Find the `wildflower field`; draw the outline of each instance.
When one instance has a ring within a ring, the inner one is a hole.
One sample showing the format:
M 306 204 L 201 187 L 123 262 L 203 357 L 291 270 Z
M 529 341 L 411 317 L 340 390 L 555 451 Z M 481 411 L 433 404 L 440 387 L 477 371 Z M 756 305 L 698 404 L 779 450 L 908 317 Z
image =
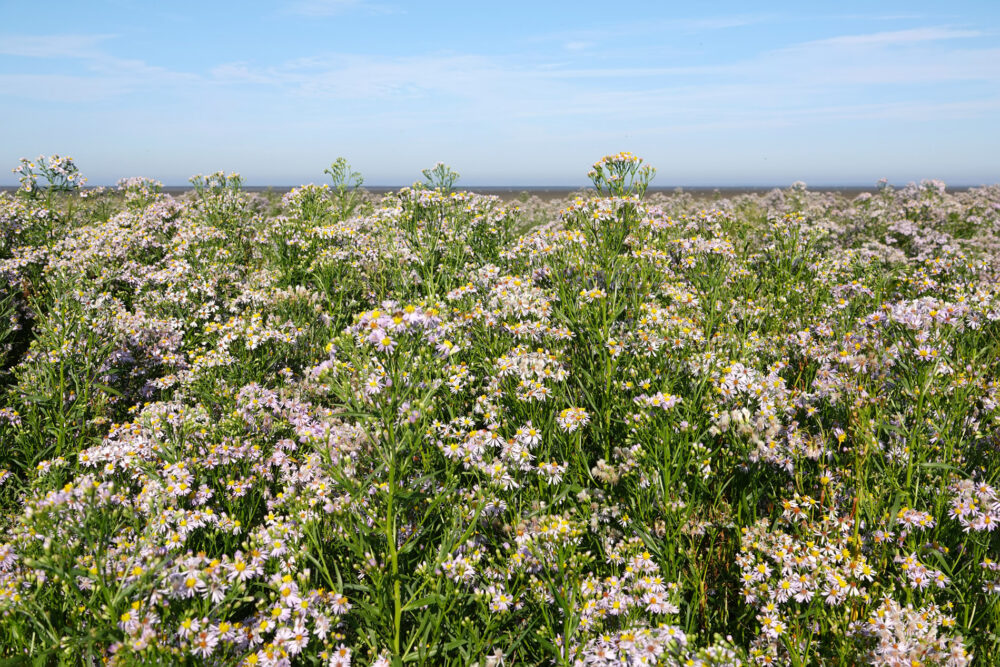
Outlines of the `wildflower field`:
M 424 182 L 378 198 L 363 193 L 361 177 L 341 159 L 328 170 L 333 185 L 299 187 L 280 199 L 245 192 L 237 175 L 197 176 L 191 194 L 170 198 L 148 179 L 127 179 L 109 190 L 85 190 L 73 161 L 56 157 L 21 164 L 22 189 L 0 198 L 0 658 L 13 664 L 230 665 L 844 665 L 996 665 L 1000 659 L 1000 185 L 951 194 L 935 181 L 848 198 L 803 187 L 709 201 L 646 192 L 653 170 L 628 153 L 604 157 L 589 172 L 595 187 L 569 200 L 510 202 L 455 190 L 457 175 L 442 164 L 424 172 Z

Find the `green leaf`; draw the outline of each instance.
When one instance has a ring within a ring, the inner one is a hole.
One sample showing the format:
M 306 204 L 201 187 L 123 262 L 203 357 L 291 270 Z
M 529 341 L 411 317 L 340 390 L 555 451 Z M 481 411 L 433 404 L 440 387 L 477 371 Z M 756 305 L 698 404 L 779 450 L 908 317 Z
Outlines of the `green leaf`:
M 444 595 L 436 593 L 409 602 L 403 606 L 402 611 L 410 611 L 431 605 L 432 604 L 440 604 L 446 599 Z

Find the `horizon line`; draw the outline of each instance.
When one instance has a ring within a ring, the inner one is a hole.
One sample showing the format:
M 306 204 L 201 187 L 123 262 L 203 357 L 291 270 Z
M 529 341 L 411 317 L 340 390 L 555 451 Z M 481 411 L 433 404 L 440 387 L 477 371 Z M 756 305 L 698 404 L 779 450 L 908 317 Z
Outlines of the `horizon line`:
M 569 192 L 595 190 L 593 185 L 554 184 L 532 185 L 457 184 L 452 187 L 452 191 L 466 191 L 476 189 L 510 192 L 533 191 L 564 191 Z M 714 184 L 649 186 L 646 192 L 686 190 L 704 191 L 721 190 L 760 190 L 789 189 L 796 181 L 783 184 Z M 877 190 L 879 185 L 854 182 L 806 184 L 806 190 L 827 190 L 838 189 L 865 190 Z M 257 184 L 243 183 L 241 188 L 247 190 L 288 190 L 309 185 L 325 185 L 313 183 L 285 184 Z M 408 184 L 390 185 L 362 185 L 356 189 L 384 192 L 390 192 L 410 187 L 421 182 L 417 181 Z M 1000 185 L 1000 182 L 988 183 L 959 182 L 961 183 L 945 183 L 947 189 L 968 189 Z M 178 190 L 195 190 L 194 186 L 189 183 L 181 184 L 165 183 L 160 186 L 165 189 Z M 922 179 L 902 182 L 887 182 L 888 186 L 896 188 L 915 183 L 934 180 L 943 182 L 942 179 Z M 88 183 L 81 189 L 112 188 L 117 187 L 117 183 Z M 19 185 L 14 184 L 6 185 L 0 184 L 0 191 L 18 191 Z

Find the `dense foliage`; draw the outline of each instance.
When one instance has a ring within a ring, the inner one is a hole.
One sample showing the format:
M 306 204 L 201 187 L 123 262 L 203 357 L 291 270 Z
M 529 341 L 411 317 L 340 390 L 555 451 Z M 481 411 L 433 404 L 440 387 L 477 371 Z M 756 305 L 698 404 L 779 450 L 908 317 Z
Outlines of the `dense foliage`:
M 999 404 L 1000 187 L 950 194 L 935 181 L 848 199 L 803 187 L 713 201 L 645 193 L 653 172 L 629 153 L 602 158 L 591 173 L 596 189 L 564 203 L 516 205 L 452 189 L 458 175 L 442 164 L 425 172 L 428 181 L 378 199 L 363 195 L 360 176 L 341 160 L 329 170 L 335 185 L 299 187 L 279 201 L 244 192 L 237 175 L 195 176 L 191 195 L 172 199 L 150 180 L 128 178 L 111 191 L 82 191 L 73 161 L 45 162 L 46 189 L 25 161 L 22 190 L 0 196 L 0 529 L 0 657 L 45 664 L 500 664 L 995 664 L 1000 658 Z

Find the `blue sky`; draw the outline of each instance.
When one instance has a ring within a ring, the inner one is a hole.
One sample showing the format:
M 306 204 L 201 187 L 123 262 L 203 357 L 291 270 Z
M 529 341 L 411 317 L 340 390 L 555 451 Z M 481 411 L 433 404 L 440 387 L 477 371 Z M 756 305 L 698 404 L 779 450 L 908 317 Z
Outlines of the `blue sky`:
M 419 179 L 421 169 L 443 160 L 461 173 L 464 185 L 582 185 L 589 165 L 606 153 L 631 150 L 659 169 L 655 185 L 872 184 L 883 176 L 895 183 L 937 177 L 951 184 L 1000 183 L 1000 2 L 574 2 L 406 2 L 390 0 L 293 0 L 289 2 L 158 2 L 131 0 L 31 3 L 3 0 L 0 28 L 0 184 L 17 183 L 10 171 L 19 158 L 55 153 L 72 155 L 93 185 L 128 176 L 146 176 L 181 185 L 194 173 L 238 170 L 251 185 L 324 182 L 323 168 L 342 154 L 374 185 L 403 185 Z

